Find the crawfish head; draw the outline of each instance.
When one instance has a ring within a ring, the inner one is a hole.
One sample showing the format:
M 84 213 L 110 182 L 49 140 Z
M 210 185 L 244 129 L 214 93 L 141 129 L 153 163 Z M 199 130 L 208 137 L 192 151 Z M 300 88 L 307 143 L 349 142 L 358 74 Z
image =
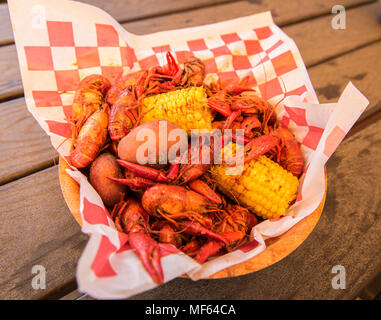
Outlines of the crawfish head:
M 130 87 L 135 86 L 142 75 L 143 71 L 138 71 L 119 77 L 107 92 L 107 97 L 106 99 L 109 104 L 113 105 L 117 100 L 121 94 L 126 88 Z
M 228 101 L 226 91 L 222 90 L 220 90 L 208 98 L 208 106 L 221 114 L 226 117 L 229 117 L 232 113 L 230 105 L 230 101 Z
M 256 217 L 246 209 L 238 205 L 234 205 L 228 204 L 225 209 L 220 211 L 218 221 L 215 221 L 214 228 L 210 232 L 219 236 L 210 236 L 208 241 L 203 246 L 196 248 L 190 248 L 188 249 L 194 258 L 198 263 L 203 263 L 210 257 L 216 255 L 224 246 L 229 252 L 239 245 L 245 237 L 247 233 L 257 222 Z

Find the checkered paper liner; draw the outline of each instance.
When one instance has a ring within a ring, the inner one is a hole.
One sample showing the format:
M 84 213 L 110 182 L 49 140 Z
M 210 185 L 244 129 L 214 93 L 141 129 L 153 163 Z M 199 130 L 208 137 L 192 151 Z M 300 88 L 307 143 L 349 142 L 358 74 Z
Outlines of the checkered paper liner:
M 81 78 L 91 74 L 102 74 L 112 81 L 122 72 L 127 73 L 165 63 L 165 53 L 170 50 L 180 64 L 191 54 L 202 59 L 206 66 L 206 82 L 220 80 L 222 84 L 236 83 L 244 77 L 249 77 L 249 84 L 265 98 L 275 104 L 285 98 L 277 107 L 277 118 L 294 133 L 301 146 L 305 161 L 305 166 L 296 203 L 288 210 L 287 215 L 278 219 L 264 221 L 252 229 L 250 241 L 238 249 L 200 265 L 170 244 L 160 244 L 161 260 L 166 282 L 185 273 L 195 280 L 207 277 L 225 268 L 246 261 L 266 249 L 265 239 L 281 235 L 315 210 L 323 199 L 325 188 L 324 165 L 368 104 L 367 99 L 349 82 L 338 102 L 330 104 L 319 104 L 302 59 L 294 42 L 275 25 L 269 12 L 204 26 L 156 33 L 143 36 L 137 36 L 127 32 L 108 14 L 92 6 L 65 0 L 8 0 L 24 88 L 27 107 L 51 139 L 53 145 L 63 157 L 69 156 L 70 140 L 64 142 L 71 134 L 71 127 L 65 120 L 70 114 L 74 93 Z M 98 298 L 125 298 L 152 288 L 156 286 L 129 245 L 127 236 L 117 231 L 99 196 L 82 173 L 74 169 L 67 173 L 80 184 L 80 210 L 83 232 L 91 236 L 78 264 L 77 279 L 80 290 Z

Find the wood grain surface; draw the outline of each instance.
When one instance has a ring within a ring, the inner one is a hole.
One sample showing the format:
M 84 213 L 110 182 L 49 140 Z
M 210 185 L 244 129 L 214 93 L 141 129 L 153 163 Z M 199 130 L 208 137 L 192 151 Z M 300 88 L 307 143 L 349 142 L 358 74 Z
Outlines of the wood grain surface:
M 54 156 L 54 150 L 50 143 L 50 139 L 27 110 L 24 98 L 19 98 L 0 104 L 0 185 L 52 165 Z
M 313 85 L 317 93 L 320 103 L 335 102 L 342 92 L 349 81 L 352 81 L 359 90 L 364 93 L 370 102 L 370 104 L 361 116 L 360 121 L 381 110 L 381 95 L 380 91 L 381 75 L 381 66 L 378 58 L 381 53 L 381 41 L 346 54 L 322 64 L 309 68 L 308 72 Z
M 125 28 L 129 31 L 138 34 L 143 34 L 160 31 L 195 26 L 223 21 L 266 11 L 271 11 L 275 23 L 280 26 L 291 24 L 323 15 L 331 13 L 332 7 L 338 3 L 333 0 L 317 1 L 309 1 L 307 6 L 305 1 L 301 0 L 288 1 L 276 0 L 256 0 L 252 1 L 236 1 L 229 3 L 216 6 L 189 11 L 171 14 L 166 16 L 149 19 L 139 20 L 124 24 Z M 345 5 L 347 9 L 360 4 L 371 3 L 372 1 L 356 1 L 349 0 Z
M 58 178 L 58 165 L 28 176 L 0 187 L 0 244 L 0 299 L 29 299 L 46 293 L 65 283 L 74 279 L 76 265 L 86 243 L 87 236 L 81 233 L 79 226 L 70 213 L 63 198 Z M 46 270 L 46 290 L 33 290 L 31 283 L 33 277 L 32 270 L 33 265 L 42 265 Z

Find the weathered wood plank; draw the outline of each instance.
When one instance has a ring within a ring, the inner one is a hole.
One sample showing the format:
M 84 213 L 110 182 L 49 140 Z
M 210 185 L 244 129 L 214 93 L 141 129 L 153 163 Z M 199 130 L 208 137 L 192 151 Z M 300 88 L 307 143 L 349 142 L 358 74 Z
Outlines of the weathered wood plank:
M 0 244 L 0 299 L 29 299 L 47 292 L 73 278 L 77 262 L 86 242 L 86 236 L 81 233 L 80 228 L 71 215 L 63 199 L 58 180 L 58 167 L 53 167 L 0 187 Z M 31 285 L 33 276 L 31 268 L 35 265 L 42 265 L 46 271 L 46 290 L 34 290 Z
M 13 44 L 12 45 L 0 47 L 0 73 L 2 76 L 0 80 L 0 102 L 12 96 L 19 95 L 23 93 L 23 89 L 22 84 L 17 55 L 16 47 Z
M 159 1 L 155 0 L 114 0 L 110 1 L 98 0 L 78 0 L 80 1 L 100 8 L 104 10 L 114 17 L 117 21 L 123 21 L 143 19 L 148 17 L 167 14 L 173 12 L 183 11 L 208 6 L 216 6 L 220 4 L 235 1 L 233 0 L 178 0 L 174 1 L 168 0 L 163 0 Z
M 298 45 L 307 66 L 314 64 L 342 53 L 381 39 L 381 26 L 378 22 L 377 14 L 381 14 L 381 6 L 378 3 L 361 6 L 347 11 L 348 28 L 344 30 L 333 30 L 331 27 L 331 16 L 325 16 L 309 21 L 283 28 L 284 31 L 292 37 Z M 223 5 L 212 8 L 207 8 L 189 11 L 183 13 L 124 24 L 123 25 L 127 30 L 134 29 L 145 30 L 145 33 L 149 33 L 162 30 L 163 26 L 168 29 L 173 28 L 179 28 L 219 21 L 250 14 L 262 10 L 250 11 L 251 4 L 246 2 L 239 2 L 231 4 Z M 14 54 L 16 51 L 13 45 L 9 46 L 0 47 L 0 73 L 5 72 L 10 76 L 0 78 L 0 100 L 3 98 L 12 94 L 20 94 L 22 90 L 21 78 L 18 68 L 18 63 Z M 225 6 L 236 6 L 233 8 L 225 8 Z M 285 10 L 281 12 L 289 12 L 289 10 Z
M 125 24 L 125 28 L 129 31 L 138 34 L 146 34 L 152 32 L 203 25 L 249 15 L 266 11 L 271 11 L 276 24 L 280 26 L 293 23 L 322 15 L 331 13 L 332 7 L 337 4 L 334 0 L 322 1 L 309 1 L 307 6 L 304 1 L 297 0 L 297 1 L 262 0 L 260 1 L 237 1 L 233 3 L 224 4 L 217 6 L 185 12 L 172 14 L 161 17 L 136 21 Z M 368 3 L 368 1 L 345 1 L 344 5 L 348 8 L 357 5 Z
M 1 24 L 0 33 L 0 45 L 12 43 L 13 41 L 13 33 L 7 4 L 0 4 L 0 20 Z
M 355 84 L 358 89 L 364 93 L 370 102 L 370 104 L 360 118 L 362 120 L 372 114 L 381 110 L 381 97 L 379 87 L 381 80 L 381 66 L 379 62 L 379 57 L 381 53 L 381 43 L 379 42 L 374 44 L 316 66 L 308 69 L 309 74 L 314 87 L 318 94 L 318 98 L 321 103 L 337 101 L 337 100 L 347 83 L 351 81 Z
M 54 150 L 50 143 L 50 139 L 40 127 L 26 108 L 24 98 L 20 98 L 4 103 L 0 104 L 0 173 L 0 185 L 20 177 L 31 173 L 31 172 L 45 168 L 53 163 Z
M 324 61 L 328 59 L 357 48 L 364 45 L 381 39 L 381 26 L 380 22 L 381 10 L 381 3 L 374 3 L 346 11 L 346 28 L 337 30 L 331 27 L 332 16 L 326 16 L 312 21 L 308 21 L 287 27 L 285 31 L 296 43 L 307 66 L 311 66 Z M 314 23 L 315 21 L 320 23 Z
M 98 7 L 106 11 L 118 21 L 124 22 L 142 19 L 187 10 L 198 9 L 202 7 L 211 6 L 232 2 L 232 0 L 195 0 L 191 1 L 185 0 L 179 0 L 175 1 L 165 0 L 158 1 L 154 0 L 116 0 L 112 1 L 94 0 L 81 0 L 84 2 Z M 260 1 L 237 1 L 237 6 L 234 4 L 226 6 L 225 10 L 231 10 L 236 11 L 239 15 L 235 17 L 243 16 L 235 9 L 243 5 L 248 11 L 243 15 L 270 10 L 273 12 L 274 18 L 278 24 L 290 23 L 310 18 L 329 13 L 332 7 L 336 4 L 335 0 L 321 1 L 315 0 L 309 2 L 308 6 L 304 5 L 303 0 L 284 1 L 276 0 L 262 0 Z M 0 44 L 6 44 L 13 43 L 13 36 L 8 9 L 6 4 L 0 4 L 0 20 L 2 23 L 2 28 L 0 31 Z M 371 2 L 371 0 L 346 0 L 343 4 L 347 8 L 358 5 Z M 143 29 L 137 28 L 133 28 L 132 32 L 140 34 L 148 33 Z M 165 24 L 160 26 L 158 30 L 167 30 Z M 214 20 L 214 13 L 209 17 Z

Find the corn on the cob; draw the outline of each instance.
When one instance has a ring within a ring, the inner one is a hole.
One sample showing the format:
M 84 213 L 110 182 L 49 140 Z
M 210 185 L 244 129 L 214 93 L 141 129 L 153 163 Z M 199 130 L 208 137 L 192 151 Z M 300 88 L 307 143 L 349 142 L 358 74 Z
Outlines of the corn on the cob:
M 207 104 L 207 98 L 203 87 L 191 87 L 152 96 L 143 99 L 143 106 L 142 110 L 143 114 L 142 123 L 154 120 L 167 120 L 176 124 L 181 128 L 187 131 L 189 135 L 191 129 L 205 129 L 209 131 L 211 130 L 212 115 L 210 109 Z
M 299 183 L 298 179 L 279 165 L 268 158 L 264 156 L 260 157 L 244 165 L 243 171 L 238 175 L 227 175 L 225 171 L 227 167 L 225 164 L 212 166 L 213 175 L 218 187 L 223 193 L 239 202 L 246 207 L 265 219 L 272 218 L 277 218 L 284 214 L 288 208 L 291 201 L 293 201 L 296 197 Z

